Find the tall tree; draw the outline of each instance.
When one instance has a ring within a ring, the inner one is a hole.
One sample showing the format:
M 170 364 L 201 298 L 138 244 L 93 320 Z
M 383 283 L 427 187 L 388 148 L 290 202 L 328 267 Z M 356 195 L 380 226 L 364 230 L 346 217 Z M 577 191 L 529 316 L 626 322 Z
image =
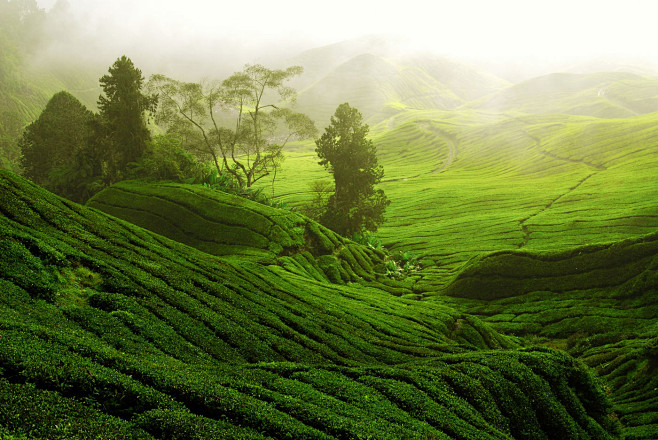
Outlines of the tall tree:
M 160 105 L 157 121 L 165 125 L 169 133 L 176 134 L 188 149 L 213 160 L 218 172 L 231 174 L 243 187 L 249 187 L 259 180 L 274 173 L 283 158 L 283 148 L 289 140 L 316 136 L 315 124 L 305 115 L 285 108 L 281 104 L 293 99 L 296 91 L 284 84 L 293 77 L 302 73 L 302 67 L 295 66 L 282 70 L 272 70 L 260 65 L 247 65 L 242 72 L 235 73 L 224 81 L 205 84 L 179 82 L 161 75 L 153 75 L 149 81 L 149 88 L 159 93 Z
M 383 167 L 378 165 L 375 146 L 372 141 L 366 137 L 369 131 L 369 126 L 363 123 L 361 113 L 347 103 L 339 105 L 323 135 L 316 142 L 316 152 L 320 160 L 319 164 L 324 165 L 334 177 L 336 191 L 329 198 L 326 212 L 320 221 L 335 232 L 348 236 L 364 230 L 375 232 L 384 219 L 383 213 L 390 202 L 381 189 L 375 189 L 374 185 L 380 182 L 384 174 Z
M 109 181 L 114 182 L 120 179 L 127 167 L 128 163 L 135 162 L 142 156 L 151 137 L 146 124 L 146 113 L 154 113 L 157 106 L 157 96 L 142 94 L 142 88 L 144 81 L 141 70 L 135 67 L 132 61 L 124 55 L 118 59 L 109 69 L 109 73 L 100 78 L 100 83 L 106 96 L 100 95 L 98 102 L 100 119 L 101 123 L 95 126 L 97 141 L 103 143 Z
M 22 155 L 21 162 L 25 176 L 40 185 L 52 190 L 51 179 L 51 174 L 54 169 L 64 166 L 70 163 L 77 152 L 84 148 L 89 138 L 89 123 L 92 118 L 92 113 L 72 95 L 67 92 L 63 91 L 54 95 L 49 101 L 37 120 L 27 126 L 19 143 Z

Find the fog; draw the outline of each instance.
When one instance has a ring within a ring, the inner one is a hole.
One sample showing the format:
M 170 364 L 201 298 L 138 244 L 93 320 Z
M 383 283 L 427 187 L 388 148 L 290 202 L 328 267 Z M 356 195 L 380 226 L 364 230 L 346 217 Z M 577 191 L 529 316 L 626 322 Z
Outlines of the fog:
M 653 64 L 658 61 L 657 28 L 655 24 L 655 3 L 650 0 L 603 1 L 577 0 L 524 1 L 520 0 L 478 1 L 409 0 L 393 3 L 370 0 L 335 0 L 320 3 L 298 0 L 211 1 L 205 0 L 36 0 L 40 7 L 49 11 L 54 7 L 64 12 L 65 19 L 52 28 L 49 47 L 41 52 L 43 56 L 91 61 L 107 65 L 123 53 L 129 56 L 147 73 L 155 71 L 192 78 L 202 75 L 220 76 L 239 69 L 247 62 L 271 62 L 292 57 L 302 50 L 371 34 L 391 34 L 408 50 L 426 50 L 467 60 L 478 60 L 497 65 L 517 66 L 520 62 L 537 69 L 603 56 L 611 56 L 640 59 Z

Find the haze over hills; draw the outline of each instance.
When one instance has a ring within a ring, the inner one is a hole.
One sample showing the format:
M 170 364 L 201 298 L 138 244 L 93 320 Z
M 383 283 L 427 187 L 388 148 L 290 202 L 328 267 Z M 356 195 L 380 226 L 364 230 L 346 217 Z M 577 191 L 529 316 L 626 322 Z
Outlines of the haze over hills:
M 430 54 L 411 56 L 386 57 L 367 52 L 362 52 L 335 66 L 328 64 L 315 82 L 300 91 L 297 101 L 299 108 L 307 112 L 319 122 L 324 123 L 340 103 L 349 102 L 358 108 L 371 122 L 378 122 L 406 108 L 452 110 L 468 101 L 499 90 L 508 84 L 493 76 L 479 71 L 462 62 Z M 316 58 L 324 59 L 326 50 L 336 51 L 336 48 L 322 48 L 315 51 L 305 53 L 302 58 L 294 60 L 304 67 L 306 65 L 318 66 Z
M 303 216 L 198 185 L 137 180 L 119 182 L 98 193 L 84 206 L 58 197 L 11 172 L 0 171 L 0 438 L 243 438 L 522 439 L 655 439 L 658 425 L 658 77 L 650 66 L 597 61 L 555 70 L 533 67 L 533 74 L 495 75 L 499 68 L 427 52 L 408 52 L 398 40 L 372 35 L 300 51 L 275 51 L 266 58 L 277 67 L 301 64 L 306 70 L 294 83 L 299 92 L 295 109 L 314 117 L 321 131 L 339 103 L 348 102 L 363 112 L 385 174 L 381 185 L 391 201 L 377 234 L 385 249 L 356 243 Z M 56 64 L 1 56 L 0 96 L 27 123 L 37 115 L 50 94 L 64 87 L 92 109 L 99 93 L 97 65 L 76 62 Z M 312 138 L 291 145 L 274 181 L 262 182 L 257 188 L 296 209 L 312 197 L 309 184 L 332 177 L 318 163 Z M 166 64 L 176 79 L 198 80 L 220 63 L 190 53 L 172 61 L 134 58 L 146 76 Z M 408 272 L 392 272 L 389 264 L 397 253 L 418 256 L 419 265 Z M 222 68 L 229 69 L 237 59 L 225 59 Z
M 603 72 L 588 74 L 556 73 L 527 80 L 516 84 L 498 93 L 471 104 L 474 109 L 503 112 L 513 110 L 525 113 L 557 113 L 594 116 L 604 118 L 621 118 L 658 111 L 658 79 L 649 77 L 643 77 L 632 73 L 614 72 Z

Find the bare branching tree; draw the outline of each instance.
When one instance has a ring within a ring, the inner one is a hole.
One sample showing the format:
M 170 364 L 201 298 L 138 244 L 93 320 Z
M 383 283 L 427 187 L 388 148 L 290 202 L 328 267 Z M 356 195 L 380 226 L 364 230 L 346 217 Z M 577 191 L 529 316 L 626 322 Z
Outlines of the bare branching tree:
M 313 122 L 304 114 L 294 112 L 283 105 L 293 103 L 296 91 L 284 84 L 291 78 L 302 73 L 302 67 L 295 66 L 282 70 L 274 70 L 258 65 L 246 65 L 243 71 L 235 73 L 222 82 L 196 83 L 185 83 L 160 75 L 152 75 L 148 85 L 150 90 L 159 94 L 160 107 L 155 121 L 167 128 L 168 133 L 178 136 L 185 148 L 205 159 L 212 159 L 219 173 L 229 173 L 244 187 L 249 187 L 262 178 L 276 172 L 283 158 L 283 148 L 290 140 L 314 137 L 317 132 Z

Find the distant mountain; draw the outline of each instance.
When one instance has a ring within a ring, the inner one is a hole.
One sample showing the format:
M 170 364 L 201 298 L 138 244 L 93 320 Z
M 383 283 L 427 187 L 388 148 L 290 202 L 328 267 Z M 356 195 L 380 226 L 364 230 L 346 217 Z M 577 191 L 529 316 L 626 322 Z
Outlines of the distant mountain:
M 589 74 L 555 73 L 538 77 L 515 84 L 497 93 L 470 104 L 475 109 L 489 111 L 516 111 L 526 113 L 556 113 L 591 116 L 605 118 L 621 118 L 658 111 L 658 78 L 648 78 L 631 73 L 619 72 L 602 72 Z
M 302 89 L 308 87 L 337 67 L 353 58 L 363 54 L 370 54 L 383 57 L 389 57 L 400 51 L 396 41 L 388 37 L 377 35 L 369 35 L 307 50 L 286 61 L 284 65 L 301 65 L 304 69 L 304 74 L 296 81 L 295 88 Z
M 566 71 L 570 73 L 575 73 L 584 74 L 600 72 L 620 72 L 631 73 L 643 76 L 658 76 L 658 64 L 650 62 L 646 60 L 611 57 L 600 57 L 590 60 L 579 62 L 569 67 Z
M 299 108 L 319 122 L 327 121 L 338 105 L 346 101 L 359 109 L 370 122 L 378 122 L 406 108 L 453 110 L 468 101 L 502 89 L 508 83 L 492 75 L 480 71 L 464 63 L 433 54 L 404 54 L 393 41 L 377 37 L 367 37 L 307 51 L 292 59 L 291 64 L 301 65 L 305 70 L 303 77 L 295 85 L 300 92 L 297 102 Z

